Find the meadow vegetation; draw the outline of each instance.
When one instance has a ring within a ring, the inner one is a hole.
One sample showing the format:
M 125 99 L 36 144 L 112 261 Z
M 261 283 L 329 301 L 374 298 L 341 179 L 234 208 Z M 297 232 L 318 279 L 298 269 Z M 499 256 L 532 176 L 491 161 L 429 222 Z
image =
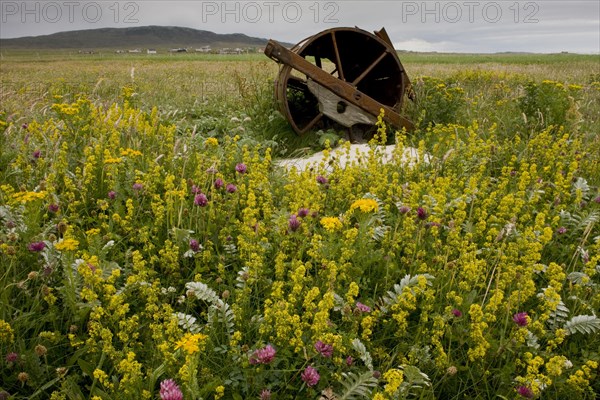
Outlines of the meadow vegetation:
M 261 56 L 215 58 L 192 55 L 177 57 L 2 54 L 0 86 L 0 399 L 379 399 L 595 399 L 600 390 L 600 84 L 598 56 L 558 55 L 400 55 L 417 95 L 404 112 L 418 125 L 414 132 L 395 132 L 380 121 L 367 160 L 342 167 L 333 159 L 304 171 L 277 168 L 275 159 L 335 147 L 350 152 L 347 142 L 320 141 L 317 134 L 297 138 L 273 106 L 272 94 L 277 65 Z M 389 163 L 381 163 L 381 144 L 394 141 L 396 157 Z M 411 163 L 403 162 L 403 148 L 417 147 L 419 156 Z

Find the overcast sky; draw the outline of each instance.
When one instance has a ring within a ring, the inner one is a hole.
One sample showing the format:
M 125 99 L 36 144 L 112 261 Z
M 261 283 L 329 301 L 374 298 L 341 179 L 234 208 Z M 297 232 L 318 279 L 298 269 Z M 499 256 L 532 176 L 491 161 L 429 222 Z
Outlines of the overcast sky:
M 468 0 L 446 1 L 362 1 L 354 0 L 332 1 L 280 1 L 276 0 L 252 1 L 223 1 L 179 0 L 163 1 L 141 0 L 133 1 L 111 0 L 44 0 L 40 1 L 0 0 L 0 38 L 43 35 L 62 31 L 108 27 L 125 27 L 155 25 L 187 27 L 221 33 L 237 33 L 295 43 L 324 29 L 342 26 L 356 26 L 371 31 L 385 27 L 396 48 L 405 50 L 449 52 L 489 52 L 522 51 L 546 53 L 565 51 L 583 53 L 600 53 L 600 0 L 547 0 L 527 1 L 507 0 L 486 1 Z

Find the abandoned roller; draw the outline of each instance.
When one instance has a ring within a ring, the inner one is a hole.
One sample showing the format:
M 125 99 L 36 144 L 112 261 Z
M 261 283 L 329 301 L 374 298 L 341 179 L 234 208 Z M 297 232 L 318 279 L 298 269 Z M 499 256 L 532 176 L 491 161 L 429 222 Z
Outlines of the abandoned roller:
M 359 28 L 333 28 L 319 33 L 306 39 L 289 49 L 271 39 L 264 50 L 267 56 L 281 64 L 275 84 L 275 96 L 280 112 L 286 117 L 294 131 L 300 135 L 319 129 L 342 128 L 347 129 L 351 140 L 373 128 L 381 109 L 384 109 L 384 119 L 397 129 L 413 130 L 413 123 L 401 115 L 404 97 L 412 92 L 409 79 L 384 28 L 372 34 Z

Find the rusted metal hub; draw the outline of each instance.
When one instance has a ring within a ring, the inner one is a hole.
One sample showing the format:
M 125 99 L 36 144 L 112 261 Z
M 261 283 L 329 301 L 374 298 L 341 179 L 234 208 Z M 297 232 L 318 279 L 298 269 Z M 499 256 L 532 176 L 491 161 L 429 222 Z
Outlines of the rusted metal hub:
M 275 85 L 275 96 L 280 110 L 290 123 L 295 132 L 301 135 L 313 130 L 339 126 L 351 129 L 359 127 L 372 127 L 383 107 L 386 121 L 398 128 L 414 129 L 412 122 L 400 115 L 404 97 L 410 88 L 410 81 L 385 30 L 377 31 L 373 34 L 357 28 L 333 28 L 319 33 L 304 40 L 289 50 L 274 40 L 269 41 L 264 51 L 267 56 L 282 64 Z

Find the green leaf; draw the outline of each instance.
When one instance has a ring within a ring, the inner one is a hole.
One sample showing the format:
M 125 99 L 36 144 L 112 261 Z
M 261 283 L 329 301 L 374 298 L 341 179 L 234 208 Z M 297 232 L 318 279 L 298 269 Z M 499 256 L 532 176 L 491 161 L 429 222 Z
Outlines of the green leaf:
M 591 334 L 600 331 L 600 319 L 594 315 L 580 315 L 572 318 L 571 320 L 567 321 L 564 327 L 570 335 L 578 332 L 584 334 Z
M 369 398 L 370 395 L 373 388 L 377 385 L 378 381 L 373 375 L 373 371 L 366 371 L 360 375 L 350 372 L 346 373 L 342 373 L 343 379 L 341 383 L 345 390 L 342 394 L 337 396 L 341 400 L 352 400 L 356 399 Z
M 95 365 L 90 362 L 81 358 L 77 360 L 77 363 L 83 372 L 85 374 L 91 377 L 93 376 L 93 372 L 95 369 Z

